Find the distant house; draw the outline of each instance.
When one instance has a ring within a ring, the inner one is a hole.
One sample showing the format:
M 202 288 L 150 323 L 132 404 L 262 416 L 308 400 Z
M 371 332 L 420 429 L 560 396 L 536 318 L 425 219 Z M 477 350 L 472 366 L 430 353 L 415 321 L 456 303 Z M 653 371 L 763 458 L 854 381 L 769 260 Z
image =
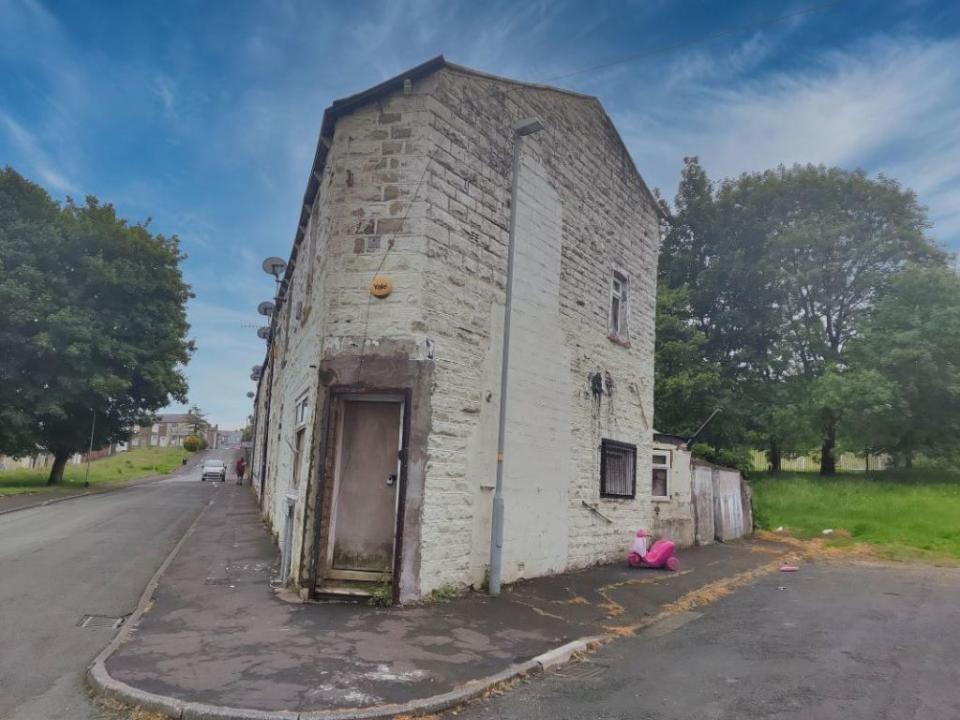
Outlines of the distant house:
M 536 117 L 544 128 L 522 139 L 516 199 L 516 250 L 504 465 L 504 582 L 622 559 L 636 530 L 665 515 L 671 498 L 653 497 L 652 444 L 654 313 L 660 209 L 597 98 L 492 76 L 449 63 L 441 56 L 326 109 L 258 388 L 252 470 L 264 513 L 275 529 L 282 549 L 284 576 L 308 595 L 358 594 L 389 580 L 397 600 L 416 599 L 443 585 L 481 585 L 488 570 L 497 452 L 500 376 L 515 124 Z
M 226 431 L 218 431 L 218 443 L 216 447 L 228 449 L 240 449 L 243 436 L 243 430 L 230 430 Z
M 194 433 L 195 417 L 187 413 L 181 414 L 165 414 L 159 415 L 156 422 L 149 426 L 137 428 L 129 443 L 129 448 L 134 449 L 140 447 L 182 447 L 184 439 Z M 209 426 L 199 432 L 206 438 L 209 449 L 218 447 L 218 430 L 216 426 Z

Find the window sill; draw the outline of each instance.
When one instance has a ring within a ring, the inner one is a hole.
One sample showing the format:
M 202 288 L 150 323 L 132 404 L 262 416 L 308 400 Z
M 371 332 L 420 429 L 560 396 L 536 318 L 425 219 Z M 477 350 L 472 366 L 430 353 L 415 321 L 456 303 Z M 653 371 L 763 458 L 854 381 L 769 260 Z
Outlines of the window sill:
M 667 503 L 672 501 L 672 498 L 669 496 L 651 496 L 651 501 L 661 503 Z
M 609 332 L 607 338 L 612 342 L 616 344 L 626 348 L 630 348 L 631 344 L 630 339 L 626 337 L 613 332 Z

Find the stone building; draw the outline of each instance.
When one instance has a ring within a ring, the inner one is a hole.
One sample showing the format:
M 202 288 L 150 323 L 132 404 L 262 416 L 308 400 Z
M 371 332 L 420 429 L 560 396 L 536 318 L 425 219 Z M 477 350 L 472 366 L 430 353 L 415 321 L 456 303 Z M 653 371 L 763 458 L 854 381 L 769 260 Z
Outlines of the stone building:
M 653 348 L 659 209 L 609 118 L 596 97 L 486 75 L 437 58 L 357 95 L 336 101 L 326 110 L 258 386 L 252 467 L 254 486 L 281 545 L 284 577 L 306 594 L 361 593 L 390 580 L 396 600 L 414 600 L 441 586 L 481 586 L 489 568 L 492 500 L 496 476 L 499 391 L 515 126 L 521 119 L 538 118 L 544 129 L 523 138 L 518 168 L 515 271 L 504 465 L 504 583 L 622 558 L 637 527 L 654 527 L 654 507 L 670 500 L 652 497 Z
M 184 441 L 188 436 L 193 435 L 196 424 L 196 418 L 189 413 L 171 414 L 160 414 L 152 425 L 135 428 L 134 433 L 128 444 L 129 448 L 148 447 L 182 447 Z M 204 436 L 207 442 L 207 448 L 218 448 L 218 427 L 209 425 L 200 429 L 200 434 Z

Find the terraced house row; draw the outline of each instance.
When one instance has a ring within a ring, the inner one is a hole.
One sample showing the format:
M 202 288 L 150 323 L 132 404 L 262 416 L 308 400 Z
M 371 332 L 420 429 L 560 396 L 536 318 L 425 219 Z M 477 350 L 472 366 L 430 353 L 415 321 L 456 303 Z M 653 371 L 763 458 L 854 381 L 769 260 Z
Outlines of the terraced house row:
M 306 595 L 362 594 L 390 582 L 395 601 L 414 600 L 441 586 L 482 586 L 490 568 L 492 519 L 497 472 L 502 350 L 511 216 L 514 222 L 515 256 L 503 454 L 502 581 L 507 582 L 621 558 L 637 528 L 669 527 L 681 542 L 693 536 L 689 481 L 670 481 L 669 448 L 653 459 L 653 348 L 659 209 L 606 112 L 594 97 L 487 75 L 449 63 L 441 56 L 357 95 L 336 101 L 326 110 L 258 386 L 252 466 L 254 485 L 282 549 L 284 578 Z

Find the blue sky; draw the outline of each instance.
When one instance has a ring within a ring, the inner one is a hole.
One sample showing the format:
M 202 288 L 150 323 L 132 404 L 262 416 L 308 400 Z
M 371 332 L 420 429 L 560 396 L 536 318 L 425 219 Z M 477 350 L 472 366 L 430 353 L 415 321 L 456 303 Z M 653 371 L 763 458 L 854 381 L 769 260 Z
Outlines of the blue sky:
M 249 412 L 250 368 L 263 359 L 264 345 L 255 336 L 257 302 L 271 296 L 271 280 L 258 268 L 263 257 L 289 253 L 323 110 L 333 99 L 355 93 L 441 52 L 454 62 L 523 80 L 542 81 L 642 53 L 642 58 L 556 81 L 561 86 L 595 95 L 605 104 L 648 183 L 673 197 L 683 156 L 697 154 L 714 179 L 792 162 L 819 162 L 889 174 L 915 190 L 930 212 L 933 237 L 952 249 L 960 248 L 960 3 L 917 0 L 851 0 L 760 27 L 760 22 L 819 2 L 640 0 L 596 3 L 411 0 L 336 2 L 121 2 L 0 0 L 0 158 L 59 197 L 95 194 L 132 220 L 151 218 L 154 230 L 179 235 L 188 257 L 184 270 L 197 295 L 188 312 L 199 350 L 187 370 L 193 400 L 223 426 L 239 426 Z M 686 44 L 749 24 L 752 29 Z

